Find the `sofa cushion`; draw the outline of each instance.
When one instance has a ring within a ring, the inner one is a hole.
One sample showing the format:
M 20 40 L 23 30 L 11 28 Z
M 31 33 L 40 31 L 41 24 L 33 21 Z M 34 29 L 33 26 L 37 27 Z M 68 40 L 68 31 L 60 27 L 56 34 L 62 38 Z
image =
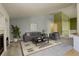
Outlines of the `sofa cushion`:
M 28 33 L 26 33 L 27 36 L 31 36 L 30 35 L 29 31 Z

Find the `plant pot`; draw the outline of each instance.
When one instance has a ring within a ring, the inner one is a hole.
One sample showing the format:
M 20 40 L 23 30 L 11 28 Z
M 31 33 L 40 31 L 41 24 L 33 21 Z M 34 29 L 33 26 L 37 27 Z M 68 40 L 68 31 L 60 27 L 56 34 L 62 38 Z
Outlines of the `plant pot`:
M 14 38 L 14 42 L 17 42 L 19 40 L 16 38 Z

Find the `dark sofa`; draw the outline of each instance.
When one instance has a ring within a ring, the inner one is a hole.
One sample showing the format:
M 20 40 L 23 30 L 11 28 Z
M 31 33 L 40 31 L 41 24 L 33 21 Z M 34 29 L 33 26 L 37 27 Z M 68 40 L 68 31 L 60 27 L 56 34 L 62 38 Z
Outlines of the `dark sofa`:
M 26 32 L 23 36 L 23 41 L 26 42 L 31 41 L 35 44 L 36 44 L 37 47 L 37 44 L 43 42 L 47 41 L 48 44 L 49 42 L 49 40 L 46 34 L 47 33 L 35 32 Z
M 60 35 L 59 32 L 52 32 L 54 33 L 50 33 L 49 36 L 50 39 L 55 40 L 60 39 Z
M 26 42 L 31 41 L 36 38 L 39 37 L 41 37 L 41 32 L 26 32 L 23 36 L 23 41 Z

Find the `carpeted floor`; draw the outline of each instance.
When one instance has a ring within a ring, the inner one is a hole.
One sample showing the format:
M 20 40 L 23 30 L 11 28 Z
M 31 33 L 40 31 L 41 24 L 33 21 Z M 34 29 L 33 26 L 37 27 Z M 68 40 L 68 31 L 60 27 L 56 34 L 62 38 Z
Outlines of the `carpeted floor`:
M 62 43 L 63 42 L 51 40 L 50 39 L 49 43 L 45 42 L 41 43 L 37 46 L 31 42 L 26 42 L 28 43 L 24 42 L 21 42 L 22 49 L 25 56 L 28 55 L 35 54 L 33 53 L 38 53 L 38 52 L 52 47 L 58 45 Z
M 70 45 L 60 44 L 62 45 L 59 45 L 46 49 L 39 52 L 35 53 L 29 56 L 64 56 L 65 53 L 71 49 L 72 49 L 72 46 Z

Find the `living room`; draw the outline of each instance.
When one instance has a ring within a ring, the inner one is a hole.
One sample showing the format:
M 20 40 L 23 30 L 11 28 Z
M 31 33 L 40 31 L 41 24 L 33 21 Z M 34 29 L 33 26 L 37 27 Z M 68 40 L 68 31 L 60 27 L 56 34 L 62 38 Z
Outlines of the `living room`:
M 73 50 L 74 42 L 73 44 L 72 36 L 74 36 L 69 34 L 76 34 L 78 30 L 77 28 L 78 24 L 77 26 L 77 21 L 71 21 L 72 19 L 78 20 L 77 19 L 77 4 L 75 3 L 44 3 L 46 4 L 42 3 L 35 3 L 37 4 L 29 3 L 30 4 L 24 3 L 18 3 L 20 4 L 12 3 L 5 3 L 1 4 L 4 8 L 7 13 L 5 13 L 1 11 L 2 13 L 1 17 L 3 16 L 4 19 L 7 19 L 7 22 L 6 20 L 2 21 L 4 23 L 0 23 L 1 24 L 0 29 L 0 33 L 3 32 L 4 34 L 4 40 L 5 38 L 4 42 L 7 42 L 8 42 L 6 46 L 6 43 L 4 45 L 5 53 L 4 51 L 3 55 L 8 56 L 21 56 L 19 55 L 26 56 L 32 56 L 36 55 L 34 56 L 39 56 L 43 55 L 43 56 L 47 55 L 52 56 L 57 55 L 55 56 L 64 55 L 68 55 L 67 51 Z M 55 52 L 58 51 L 58 48 L 60 52 Z M 2 8 L 1 8 L 2 10 L 4 9 Z M 70 20 L 71 22 L 70 24 Z M 8 40 L 7 38 L 8 36 Z M 52 54 L 51 52 L 52 50 Z M 77 53 L 76 55 L 78 55 Z M 10 16 L 7 16 L 8 15 Z M 73 25 L 72 23 L 73 22 Z M 74 26 L 71 26 L 72 25 Z

